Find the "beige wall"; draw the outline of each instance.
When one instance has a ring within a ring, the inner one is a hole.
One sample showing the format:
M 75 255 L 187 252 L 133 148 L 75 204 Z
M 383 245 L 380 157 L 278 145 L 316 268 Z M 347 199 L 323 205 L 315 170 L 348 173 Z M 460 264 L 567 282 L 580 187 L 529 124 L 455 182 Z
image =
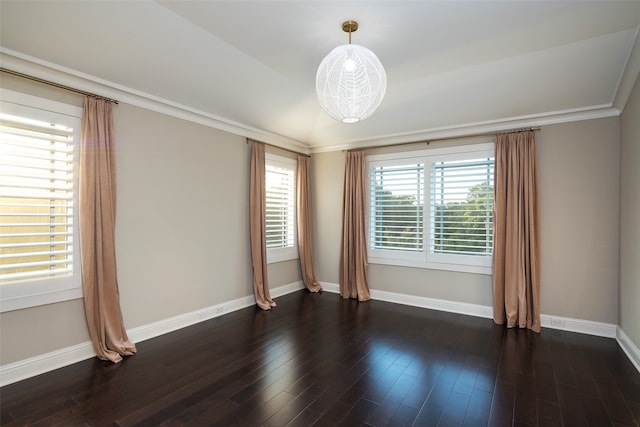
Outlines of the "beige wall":
M 253 294 L 248 219 L 249 149 L 242 137 L 121 103 L 114 107 L 118 196 L 116 231 L 119 285 L 125 326 L 129 329 Z M 81 299 L 0 314 L 0 364 L 6 364 L 85 342 L 89 339 Z M 4 77 L 1 83 L 3 87 L 82 106 L 82 99 L 78 96 L 16 78 Z M 295 260 L 268 265 L 271 288 L 302 280 Z
M 640 225 L 638 221 L 640 217 L 640 79 L 636 79 L 634 88 L 625 108 L 621 121 L 620 220 L 620 310 L 619 325 L 634 343 L 636 347 L 640 349 Z
M 82 298 L 71 301 L 0 313 L 0 366 L 57 350 L 88 342 L 90 339 L 84 314 L 84 306 Z
M 611 118 L 548 126 L 537 134 L 540 184 L 542 268 L 541 275 L 541 309 L 542 313 L 616 324 L 618 317 L 618 204 L 619 119 Z M 342 190 L 344 162 L 342 152 L 316 153 L 312 158 L 312 191 L 314 195 L 315 245 L 317 275 L 321 281 L 337 283 L 338 277 Z M 369 281 L 372 289 L 488 306 L 492 305 L 491 276 L 485 275 L 369 264 Z
M 619 118 L 606 118 L 544 127 L 537 135 L 537 148 L 539 171 L 541 228 L 541 312 L 547 314 L 617 324 L 618 316 L 618 254 Z
M 119 280 L 125 324 L 129 329 L 252 294 L 248 226 L 248 151 L 244 138 L 120 103 L 114 110 L 116 129 L 118 196 L 117 225 Z M 638 157 L 640 151 L 638 123 L 639 96 L 637 84 L 622 121 L 622 154 L 619 142 L 619 118 L 613 118 L 547 126 L 537 135 L 540 183 L 542 260 L 541 301 L 542 313 L 618 324 L 636 343 L 640 343 L 640 324 L 637 306 L 640 296 L 639 244 L 640 230 L 634 220 L 640 216 Z M 0 314 L 0 364 L 6 364 L 88 341 L 81 300 L 77 300 Z M 338 274 L 344 155 L 340 152 L 314 154 L 311 163 L 315 271 L 321 281 L 338 283 Z M 491 276 L 378 265 L 369 266 L 371 289 L 484 305 L 491 305 Z M 81 106 L 81 97 L 5 75 L 0 86 Z M 301 280 L 297 260 L 269 265 L 271 288 Z M 620 304 L 618 300 L 618 256 L 619 178 L 622 186 L 620 260 L 621 281 Z M 621 156 L 622 172 L 618 173 Z
M 249 161 L 247 148 L 241 138 L 170 117 L 159 120 L 156 113 L 120 104 L 115 115 L 117 149 L 116 158 L 118 185 L 118 203 L 116 236 L 121 303 L 127 327 L 134 327 L 247 295 L 251 292 L 251 262 L 237 262 L 250 252 L 246 228 L 248 221 L 248 202 L 245 197 L 249 179 L 239 172 L 246 169 Z
M 0 313 L 0 364 L 3 365 L 63 348 L 83 343 L 89 341 L 89 335 L 84 314 L 83 300 L 74 300 L 65 302 L 26 309 Z M 50 99 L 81 107 L 82 103 L 82 97 L 78 95 L 40 84 L 36 84 L 26 80 L 0 73 L 0 87 Z
M 340 248 L 341 225 L 342 195 L 344 168 L 344 152 L 331 152 L 312 155 L 310 163 L 310 174 L 312 201 L 312 220 L 313 232 L 314 264 L 315 274 L 321 282 L 338 283 Z

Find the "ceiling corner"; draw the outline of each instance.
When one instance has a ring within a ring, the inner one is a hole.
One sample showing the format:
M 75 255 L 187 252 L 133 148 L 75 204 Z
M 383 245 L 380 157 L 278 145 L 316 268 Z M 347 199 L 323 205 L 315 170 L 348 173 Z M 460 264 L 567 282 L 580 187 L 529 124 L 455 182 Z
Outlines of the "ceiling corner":
M 640 25 L 636 29 L 636 34 L 634 42 L 631 47 L 625 66 L 620 77 L 620 80 L 612 103 L 620 112 L 622 114 L 635 83 L 640 73 Z

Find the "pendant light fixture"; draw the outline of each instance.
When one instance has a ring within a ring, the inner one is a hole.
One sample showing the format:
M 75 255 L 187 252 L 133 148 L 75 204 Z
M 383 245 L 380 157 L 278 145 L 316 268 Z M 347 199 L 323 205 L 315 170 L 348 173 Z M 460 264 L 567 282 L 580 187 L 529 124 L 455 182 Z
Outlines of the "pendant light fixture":
M 349 43 L 335 48 L 322 60 L 317 71 L 316 80 L 316 89 L 319 102 L 324 111 L 335 119 L 347 123 L 355 123 L 365 119 L 372 115 L 381 103 L 386 91 L 386 73 L 380 61 L 372 51 L 363 46 L 351 43 L 351 34 L 358 29 L 358 23 L 350 20 L 343 23 L 342 29 L 349 34 Z

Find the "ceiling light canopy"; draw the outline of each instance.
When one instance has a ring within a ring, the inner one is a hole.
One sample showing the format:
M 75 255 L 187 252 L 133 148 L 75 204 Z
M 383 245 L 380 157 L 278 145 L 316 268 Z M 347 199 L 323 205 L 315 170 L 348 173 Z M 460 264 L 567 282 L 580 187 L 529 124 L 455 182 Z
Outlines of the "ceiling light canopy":
M 381 103 L 386 91 L 386 73 L 381 63 L 375 54 L 365 47 L 351 43 L 351 33 L 358 29 L 358 23 L 354 21 L 345 21 L 342 30 L 349 33 L 349 44 L 339 46 L 332 50 L 321 62 L 316 75 L 316 89 L 319 102 L 324 111 L 335 119 L 347 123 L 355 123 L 365 119 L 372 115 Z

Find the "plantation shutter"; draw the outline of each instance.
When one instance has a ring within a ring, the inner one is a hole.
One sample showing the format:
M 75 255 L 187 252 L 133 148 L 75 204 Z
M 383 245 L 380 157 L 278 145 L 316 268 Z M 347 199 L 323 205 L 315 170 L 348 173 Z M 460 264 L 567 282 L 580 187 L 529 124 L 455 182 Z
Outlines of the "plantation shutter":
M 267 162 L 265 170 L 266 177 L 266 248 L 280 248 L 293 247 L 295 238 L 295 169 L 290 167 L 282 167 L 272 162 Z
M 409 165 L 401 165 L 381 166 L 372 168 L 370 172 L 370 204 L 371 208 L 370 229 L 370 247 L 374 249 L 415 252 L 423 251 L 424 203 L 424 164 L 411 164 Z
M 0 281 L 7 282 L 65 276 L 73 273 L 73 225 L 74 159 L 73 128 L 65 125 L 28 119 L 2 113 L 0 117 Z
M 491 255 L 493 250 L 493 226 L 492 222 L 493 206 L 493 192 L 494 158 L 438 162 L 432 164 L 431 177 L 431 243 L 431 253 L 477 255 Z

